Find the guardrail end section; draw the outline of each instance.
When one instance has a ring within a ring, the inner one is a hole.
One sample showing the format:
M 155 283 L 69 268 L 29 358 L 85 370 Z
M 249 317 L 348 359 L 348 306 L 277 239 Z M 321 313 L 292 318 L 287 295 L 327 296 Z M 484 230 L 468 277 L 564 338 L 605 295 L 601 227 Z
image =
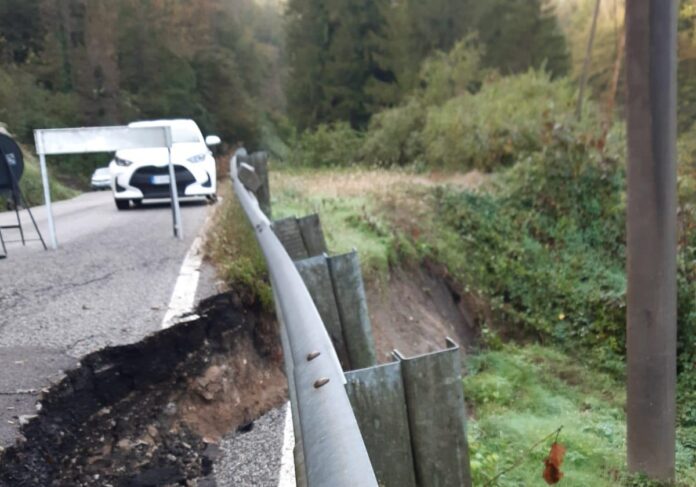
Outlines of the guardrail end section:
M 253 192 L 257 192 L 262 184 L 260 179 L 254 168 L 250 165 L 246 163 L 240 163 L 238 171 L 238 176 L 239 180 L 244 186 L 244 187 Z

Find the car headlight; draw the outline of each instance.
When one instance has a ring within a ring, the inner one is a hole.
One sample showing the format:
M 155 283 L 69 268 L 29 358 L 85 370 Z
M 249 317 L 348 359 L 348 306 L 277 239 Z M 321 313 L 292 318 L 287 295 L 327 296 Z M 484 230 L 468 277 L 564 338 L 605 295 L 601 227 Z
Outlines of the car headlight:
M 187 159 L 188 162 L 192 163 L 196 163 L 203 162 L 206 158 L 207 155 L 205 154 L 198 154 Z
M 119 166 L 126 167 L 131 165 L 132 163 L 133 162 L 119 157 L 117 155 L 114 159 L 114 162 Z

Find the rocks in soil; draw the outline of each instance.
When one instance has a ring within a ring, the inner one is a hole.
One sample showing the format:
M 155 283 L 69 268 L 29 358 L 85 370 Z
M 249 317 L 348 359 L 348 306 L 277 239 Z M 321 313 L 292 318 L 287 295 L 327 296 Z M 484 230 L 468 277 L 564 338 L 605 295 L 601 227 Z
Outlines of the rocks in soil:
M 231 294 L 223 294 L 204 301 L 196 312 L 197 317 L 155 334 L 136 344 L 109 348 L 87 355 L 78 368 L 68 371 L 65 378 L 41 397 L 41 408 L 35 417 L 23 417 L 22 436 L 13 447 L 0 452 L 0 486 L 121 486 L 214 485 L 211 475 L 213 463 L 219 454 L 218 438 L 285 401 L 285 381 L 281 371 L 281 354 L 273 320 L 258 304 L 240 306 L 239 298 Z

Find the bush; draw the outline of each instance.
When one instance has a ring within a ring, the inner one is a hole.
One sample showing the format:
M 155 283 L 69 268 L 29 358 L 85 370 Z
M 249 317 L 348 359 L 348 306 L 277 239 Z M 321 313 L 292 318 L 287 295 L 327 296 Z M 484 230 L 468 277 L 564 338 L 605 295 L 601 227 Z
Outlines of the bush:
M 622 353 L 624 345 L 625 280 L 624 265 L 624 170 L 618 162 L 602 156 L 603 152 L 584 140 L 592 139 L 584 133 L 558 127 L 550 137 L 545 148 L 530 155 L 499 178 L 496 192 L 480 194 L 448 191 L 439 193 L 439 210 L 446 228 L 453 229 L 459 240 L 450 254 L 450 265 L 463 273 L 460 278 L 489 297 L 500 321 L 567 346 L 577 347 L 581 344 L 610 355 Z
M 77 96 L 73 94 L 50 92 L 38 86 L 34 77 L 13 67 L 2 67 L 0 71 L 0 118 L 20 140 L 26 142 L 33 141 L 33 130 L 39 128 L 46 128 L 72 126 L 80 125 L 81 119 L 78 114 L 79 110 Z
M 299 166 L 320 167 L 332 167 L 349 165 L 357 161 L 363 138 L 362 134 L 352 129 L 348 123 L 342 122 L 329 125 L 322 124 L 312 131 L 305 131 L 293 145 L 293 149 L 288 160 L 290 164 Z
M 458 42 L 448 53 L 437 51 L 425 60 L 420 70 L 420 86 L 416 93 L 419 99 L 427 106 L 437 106 L 459 95 L 476 92 L 480 86 L 483 74 L 480 68 L 482 49 L 477 44 L 475 36 L 469 36 Z
M 425 123 L 426 109 L 419 99 L 414 97 L 402 106 L 382 111 L 372 118 L 361 149 L 362 160 L 370 164 L 384 166 L 405 165 L 418 162 L 422 158 L 423 152 L 421 133 Z
M 554 124 L 562 123 L 571 116 L 574 103 L 574 89 L 567 80 L 552 81 L 547 73 L 530 71 L 524 74 L 494 79 L 484 84 L 481 90 L 474 95 L 464 94 L 450 100 L 441 107 L 435 107 L 428 110 L 427 120 L 422 134 L 426 161 L 432 166 L 462 170 L 476 169 L 490 171 L 502 166 L 508 166 L 528 153 L 540 150 L 545 142 L 545 135 Z

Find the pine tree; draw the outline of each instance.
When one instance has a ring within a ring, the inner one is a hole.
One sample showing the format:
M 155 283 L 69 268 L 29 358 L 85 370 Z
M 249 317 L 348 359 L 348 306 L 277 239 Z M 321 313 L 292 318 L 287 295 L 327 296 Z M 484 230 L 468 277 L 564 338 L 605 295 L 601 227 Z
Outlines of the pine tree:
M 483 2 L 474 2 L 471 11 L 471 30 L 477 31 L 480 41 L 486 46 L 482 65 L 498 69 L 503 74 L 515 73 L 543 66 L 554 76 L 566 75 L 570 67 L 570 60 L 566 41 L 553 10 L 540 0 L 487 0 Z
M 289 115 L 300 129 L 311 127 L 327 119 L 326 106 L 326 96 L 324 92 L 324 73 L 329 43 L 329 25 L 328 16 L 322 0 L 289 0 L 287 7 L 287 47 L 290 69 L 288 83 L 288 107 Z

